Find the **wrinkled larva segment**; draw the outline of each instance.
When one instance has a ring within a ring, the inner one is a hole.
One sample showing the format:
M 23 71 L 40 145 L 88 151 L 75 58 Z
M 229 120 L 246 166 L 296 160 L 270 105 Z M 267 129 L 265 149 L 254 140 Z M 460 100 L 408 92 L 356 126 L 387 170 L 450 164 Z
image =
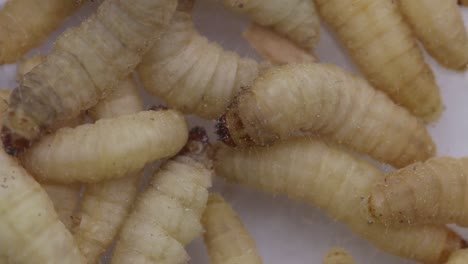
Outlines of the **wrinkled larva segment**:
M 83 110 L 88 109 L 110 93 L 115 85 L 121 80 L 128 76 L 140 61 L 141 57 L 157 40 L 169 22 L 177 5 L 177 0 L 105 0 L 98 9 L 96 14 L 84 21 L 79 27 L 68 29 L 57 39 L 53 52 L 47 56 L 46 61 L 36 67 L 22 78 L 21 83 L 11 94 L 9 112 L 4 121 L 2 132 L 2 138 L 6 151 L 11 154 L 17 154 L 29 146 L 46 128 L 51 126 L 58 121 L 76 116 Z
M 46 136 L 21 156 L 24 165 L 34 176 L 43 181 L 59 182 L 63 183 L 84 182 L 91 183 L 123 177 L 128 174 L 138 172 L 147 164 L 156 160 L 175 155 L 186 144 L 188 133 L 187 124 L 183 115 L 175 110 L 163 110 L 159 111 L 143 111 L 136 114 L 130 114 L 114 118 L 102 119 L 93 124 L 85 124 L 72 129 L 68 128 L 59 129 L 56 133 Z
M 383 225 L 374 218 L 368 210 L 367 199 L 376 183 L 383 177 L 382 173 L 376 168 L 363 160 L 359 160 L 342 150 L 329 146 L 323 142 L 306 138 L 301 138 L 277 143 L 267 148 L 263 147 L 241 148 L 234 149 L 221 145 L 217 150 L 214 157 L 215 174 L 230 181 L 275 194 L 286 194 L 291 198 L 307 202 L 321 209 L 338 222 L 345 224 L 357 234 L 368 240 L 377 247 L 386 252 L 425 263 L 442 263 L 447 260 L 449 254 L 465 245 L 462 238 L 444 226 L 406 226 L 394 229 Z
M 68 230 L 72 230 L 75 226 L 79 225 L 80 221 L 79 217 L 77 217 L 76 212 L 78 208 L 79 202 L 79 195 L 81 188 L 81 184 L 74 184 L 66 185 L 62 184 L 46 183 L 41 183 L 41 186 L 46 192 L 53 204 L 58 216 L 60 220 L 65 226 Z
M 464 264 L 468 263 L 468 249 L 460 249 L 462 250 L 458 250 L 452 253 L 449 259 L 446 263 L 447 264 Z
M 299 46 L 308 50 L 313 49 L 318 43 L 320 36 L 320 21 L 313 0 L 291 0 L 287 1 L 281 0 L 223 0 L 224 4 L 230 9 L 236 12 L 246 14 L 255 22 L 260 25 L 270 27 L 279 33 L 294 41 Z
M 348 50 L 350 55 L 373 86 L 387 93 L 396 103 L 405 107 L 417 116 L 429 121 L 436 119 L 442 111 L 442 106 L 439 89 L 431 69 L 425 62 L 422 53 L 415 40 L 410 28 L 406 23 L 398 8 L 398 1 L 386 0 L 360 0 L 356 1 L 342 0 L 315 0 L 322 18 L 332 28 L 343 45 Z
M 355 264 L 355 262 L 351 255 L 348 252 L 341 248 L 333 248 L 328 251 L 328 252 L 323 261 L 323 264 Z
M 435 154 L 435 146 L 424 124 L 405 109 L 393 103 L 387 96 L 371 87 L 366 81 L 335 66 L 322 64 L 297 64 L 279 67 L 267 71 L 254 82 L 251 89 L 243 91 L 229 108 L 218 124 L 218 133 L 225 142 L 231 141 L 234 145 L 250 145 L 255 144 L 264 145 L 291 137 L 307 135 L 320 135 L 351 148 L 356 151 L 397 167 L 402 167 L 417 161 L 426 160 Z
M 250 85 L 258 74 L 260 66 L 254 60 L 247 58 L 241 58 L 234 52 L 226 51 L 216 43 L 209 42 L 207 38 L 200 35 L 194 28 L 191 15 L 187 13 L 178 11 L 174 16 L 168 30 L 150 51 L 146 54 L 138 68 L 138 72 L 144 88 L 153 95 L 164 100 L 168 105 L 185 113 L 193 113 L 207 119 L 211 119 L 219 117 L 234 97 L 242 88 Z
M 263 263 L 257 251 L 256 245 L 237 214 L 229 204 L 225 202 L 223 198 L 218 194 L 210 194 L 208 201 L 207 207 L 203 215 L 202 222 L 205 230 L 204 237 L 204 241 L 207 248 L 211 264 L 233 264 L 237 263 L 248 264 L 261 264 Z
M 448 0 L 444 1 L 434 0 L 399 0 L 400 9 L 407 20 L 412 27 L 415 34 L 424 45 L 427 51 L 441 64 L 447 67 L 455 69 L 464 70 L 468 63 L 468 35 L 458 6 L 456 0 Z
M 467 193 L 468 185 L 468 158 L 463 158 L 459 159 L 447 157 L 438 157 L 427 160 L 425 163 L 420 162 L 410 165 L 395 172 L 389 173 L 374 189 L 369 199 L 369 207 L 374 216 L 378 218 L 387 225 L 414 224 L 442 224 L 455 223 L 462 226 L 468 226 L 468 197 Z

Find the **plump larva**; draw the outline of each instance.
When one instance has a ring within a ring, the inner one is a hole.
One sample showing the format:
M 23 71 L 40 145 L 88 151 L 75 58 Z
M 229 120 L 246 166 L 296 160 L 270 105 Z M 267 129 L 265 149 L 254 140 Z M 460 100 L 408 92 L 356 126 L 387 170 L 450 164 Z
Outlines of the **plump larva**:
M 100 120 L 93 124 L 85 124 L 72 129 L 68 128 L 59 129 L 56 133 L 46 136 L 21 156 L 24 165 L 36 178 L 46 181 L 66 183 L 81 182 L 86 182 L 90 183 L 117 178 L 139 171 L 148 163 L 163 158 L 175 155 L 186 143 L 188 132 L 187 125 L 183 115 L 173 110 L 162 110 L 160 111 L 145 111 L 135 114 L 126 115 L 119 117 Z
M 435 146 L 424 124 L 404 109 L 396 105 L 384 94 L 374 89 L 364 80 L 333 65 L 313 64 L 284 65 L 267 71 L 254 82 L 252 89 L 243 91 L 230 107 L 218 125 L 218 133 L 222 139 L 235 145 L 250 145 L 254 144 L 265 145 L 281 139 L 304 135 L 322 135 L 328 137 L 357 151 L 397 167 L 401 167 L 434 156 Z
M 138 68 L 138 72 L 144 88 L 152 94 L 162 99 L 171 106 L 186 113 L 193 113 L 205 118 L 210 119 L 219 117 L 226 108 L 234 96 L 244 87 L 249 86 L 258 74 L 259 68 L 258 63 L 251 59 L 241 58 L 234 52 L 226 51 L 218 45 L 209 41 L 198 33 L 194 28 L 191 15 L 187 13 L 177 11 L 174 16 L 168 30 L 157 44 L 146 54 Z
M 348 50 L 351 56 L 370 82 L 377 88 L 385 92 L 397 103 L 409 109 L 412 113 L 429 121 L 437 118 L 442 110 L 442 106 L 439 89 L 437 85 L 433 74 L 430 68 L 426 63 L 409 27 L 398 9 L 398 1 L 384 0 L 315 0 L 321 16 L 331 27 L 336 33 L 341 42 Z
M 75 243 L 72 236 L 60 220 L 54 210 L 53 204 L 49 199 L 47 194 L 33 178 L 19 165 L 15 159 L 7 155 L 4 151 L 0 151 L 0 253 L 9 257 L 9 263 L 21 264 L 42 263 L 59 264 L 63 263 L 78 264 L 85 264 L 86 262 Z
M 330 249 L 324 259 L 323 264 L 355 264 L 355 262 L 351 255 L 343 249 L 339 248 L 332 248 L 334 249 Z
M 86 1 L 66 0 L 8 0 L 0 13 L 0 64 L 13 63 L 30 50 L 40 45 L 48 36 L 54 30 L 59 27 L 62 22 L 79 8 Z
M 128 76 L 140 61 L 141 57 L 157 40 L 169 22 L 177 4 L 177 0 L 105 0 L 98 9 L 96 14 L 87 19 L 79 27 L 70 29 L 65 32 L 57 39 L 53 52 L 47 56 L 46 61 L 33 69 L 23 77 L 20 84 L 13 92 L 10 99 L 9 112 L 4 121 L 1 135 L 6 151 L 11 154 L 17 154 L 32 144 L 46 128 L 51 126 L 58 121 L 76 116 L 82 111 L 91 107 L 111 92 L 114 86 L 122 79 Z
M 293 140 L 280 142 L 267 148 L 261 147 L 235 149 L 224 146 L 220 146 L 214 155 L 216 175 L 233 182 L 242 184 L 274 194 L 281 193 L 295 199 L 302 200 L 314 205 L 323 210 L 332 218 L 347 225 L 353 231 L 369 241 L 377 247 L 389 253 L 427 263 L 440 263 L 446 261 L 451 252 L 464 246 L 464 242 L 457 234 L 445 227 L 439 226 L 406 226 L 396 229 L 389 228 L 374 219 L 368 210 L 367 199 L 374 186 L 383 176 L 379 170 L 365 161 L 358 159 L 343 151 L 329 146 L 322 142 L 306 138 L 299 138 Z
M 447 264 L 464 264 L 468 263 L 468 249 L 460 249 L 462 250 L 458 250 L 452 253 L 449 259 L 446 263 Z
M 223 198 L 218 194 L 210 194 L 208 201 L 207 207 L 203 215 L 202 222 L 204 229 L 205 227 L 204 239 L 210 259 L 210 264 L 261 264 L 263 263 L 257 251 L 256 244 L 247 231 L 236 213 L 229 204 L 225 202 Z
M 281 34 L 287 37 L 303 48 L 308 49 L 312 49 L 318 44 L 320 33 L 320 23 L 314 2 L 311 0 L 291 0 L 287 1 L 281 0 L 222 0 L 227 7 L 237 12 L 246 14 L 255 22 L 260 25 L 270 27 Z
M 423 163 L 419 162 L 408 166 L 395 172 L 388 174 L 383 181 L 376 186 L 369 199 L 369 207 L 374 216 L 380 219 L 387 224 L 398 224 L 402 223 L 406 224 L 435 223 L 439 224 L 454 223 L 464 226 L 468 226 L 468 198 L 467 194 L 468 184 L 468 158 L 464 158 L 458 159 L 446 157 L 439 157 L 430 159 Z
M 60 220 L 67 228 L 68 230 L 72 230 L 75 226 L 79 225 L 80 221 L 79 217 L 76 216 L 76 210 L 78 209 L 79 201 L 79 196 L 81 185 L 79 184 L 72 184 L 68 185 L 48 183 L 41 183 L 41 186 L 46 192 L 52 202 Z
M 422 42 L 429 53 L 441 64 L 450 68 L 464 70 L 468 63 L 468 35 L 458 6 L 456 0 L 447 0 L 443 1 L 437 0 L 399 0 L 400 9 L 407 20 L 412 27 L 416 35 Z
M 195 140 L 190 140 L 186 148 L 176 157 L 165 163 L 153 177 L 147 189 L 138 197 L 133 209 L 123 226 L 116 244 L 111 263 L 127 264 L 152 263 L 164 264 L 181 263 L 186 263 L 189 257 L 184 249 L 185 245 L 202 233 L 203 228 L 200 222 L 205 209 L 212 175 L 211 163 L 206 156 L 206 134 L 201 141 L 197 141 L 198 134 L 196 130 L 190 134 Z

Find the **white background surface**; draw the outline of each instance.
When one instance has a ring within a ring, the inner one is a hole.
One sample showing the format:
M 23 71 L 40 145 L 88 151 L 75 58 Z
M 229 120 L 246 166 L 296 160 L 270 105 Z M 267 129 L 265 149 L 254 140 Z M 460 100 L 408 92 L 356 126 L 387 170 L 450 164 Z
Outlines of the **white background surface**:
M 283 197 L 275 197 L 235 186 L 224 184 L 216 179 L 215 189 L 222 192 L 226 198 L 238 212 L 255 240 L 265 263 L 274 264 L 286 263 L 291 264 L 320 263 L 328 248 L 338 246 L 349 250 L 358 263 L 378 263 L 382 264 L 399 263 L 413 263 L 384 253 L 376 249 L 367 242 L 352 234 L 346 227 L 327 218 L 317 209 L 303 203 L 290 201 Z M 468 156 L 468 74 L 447 70 L 436 64 L 434 60 L 426 56 L 435 73 L 441 89 L 446 108 L 442 117 L 437 123 L 430 125 L 430 130 L 438 147 L 438 155 Z M 249 22 L 245 17 L 233 14 L 224 9 L 221 4 L 211 0 L 199 0 L 195 8 L 194 19 L 198 29 L 210 39 L 218 42 L 227 49 L 233 50 L 244 56 L 259 58 L 239 35 Z M 321 40 L 316 52 L 322 62 L 334 63 L 357 73 L 356 69 L 327 30 L 323 28 Z M 40 48 L 29 53 L 33 54 L 49 51 L 54 39 L 65 28 L 76 24 L 87 16 L 98 4 L 91 3 L 72 18 L 68 20 L 63 27 L 52 35 L 50 41 Z M 15 87 L 15 65 L 0 66 L 0 88 L 10 89 Z M 193 264 L 209 263 L 201 239 L 198 239 L 188 247 Z M 214 123 L 207 121 L 199 121 L 195 120 L 191 122 L 203 124 L 212 132 Z M 465 20 L 468 21 L 468 7 L 462 10 Z M 147 97 L 147 103 L 155 100 Z M 468 230 L 461 231 L 468 236 Z M 0 0 L 1 5 L 6 0 Z

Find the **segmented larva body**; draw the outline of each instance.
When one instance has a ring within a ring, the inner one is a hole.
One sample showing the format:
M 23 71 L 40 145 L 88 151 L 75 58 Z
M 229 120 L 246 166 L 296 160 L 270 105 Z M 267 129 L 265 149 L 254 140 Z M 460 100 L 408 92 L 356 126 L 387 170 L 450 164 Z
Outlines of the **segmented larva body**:
M 215 155 L 215 170 L 217 175 L 233 182 L 242 184 L 271 193 L 281 193 L 295 199 L 302 200 L 314 205 L 323 210 L 332 218 L 347 225 L 353 231 L 370 242 L 377 247 L 389 253 L 427 263 L 438 263 L 446 261 L 451 252 L 462 247 L 465 243 L 460 237 L 446 227 L 438 226 L 407 226 L 396 229 L 389 228 L 380 223 L 375 221 L 367 209 L 367 198 L 376 182 L 382 178 L 381 171 L 364 161 L 360 160 L 341 150 L 335 149 L 322 142 L 306 138 L 300 138 L 293 140 L 280 142 L 267 148 L 259 147 L 236 149 L 220 146 Z
M 50 33 L 60 26 L 63 21 L 80 7 L 86 1 L 66 0 L 12 0 L 7 2 L 0 12 L 0 64 L 13 63 L 30 50 L 38 46 L 47 38 Z
M 98 9 L 97 13 L 82 23 L 79 27 L 70 29 L 61 35 L 56 42 L 54 51 L 48 55 L 46 61 L 25 75 L 20 84 L 13 92 L 10 99 L 9 115 L 5 118 L 2 134 L 2 139 L 8 153 L 15 154 L 30 146 L 33 140 L 37 139 L 43 130 L 60 120 L 77 116 L 80 112 L 93 106 L 102 98 L 109 94 L 117 83 L 128 75 L 140 61 L 141 57 L 155 42 L 168 23 L 177 5 L 177 0 L 105 0 Z
M 72 230 L 75 226 L 79 225 L 80 221 L 79 217 L 76 216 L 76 210 L 78 209 L 79 201 L 79 196 L 81 185 L 79 184 L 74 184 L 68 185 L 49 183 L 41 183 L 41 186 L 46 192 L 52 202 L 60 220 L 67 228 L 68 230 Z
M 187 125 L 183 115 L 175 110 L 163 110 L 161 111 L 144 111 L 136 114 L 126 115 L 119 117 L 100 120 L 93 124 L 85 124 L 72 129 L 68 128 L 59 129 L 56 133 L 47 136 L 22 155 L 23 165 L 37 178 L 44 181 L 67 183 L 80 182 L 92 183 L 121 177 L 139 171 L 148 163 L 163 158 L 175 155 L 184 145 L 187 140 L 188 132 Z
M 433 74 L 430 68 L 424 61 L 422 53 L 417 44 L 409 27 L 398 9 L 398 1 L 386 0 L 315 0 L 321 16 L 331 27 L 336 33 L 341 42 L 348 50 L 350 55 L 370 82 L 377 88 L 385 92 L 397 103 L 407 108 L 414 114 L 427 120 L 432 120 L 438 117 L 442 109 L 440 94 Z
M 80 214 L 81 223 L 74 231 L 75 239 L 80 249 L 90 264 L 97 263 L 99 259 L 112 242 L 125 219 L 136 196 L 141 173 L 135 173 L 122 178 L 114 179 L 100 183 L 88 184 L 83 199 Z M 143 102 L 138 92 L 136 84 L 133 78 L 129 77 L 120 83 L 119 83 L 111 95 L 102 100 L 92 109 L 89 112 L 93 119 L 107 118 L 111 118 L 127 114 L 135 113 L 143 110 Z
M 468 226 L 468 196 L 466 195 L 468 186 L 468 158 L 457 159 L 446 157 L 438 157 L 430 159 L 423 163 L 419 162 L 408 166 L 395 172 L 388 174 L 382 182 L 375 187 L 369 200 L 370 209 L 373 214 L 387 224 L 396 224 L 403 223 L 407 224 L 434 223 L 455 223 L 464 226 Z
M 257 251 L 256 244 L 249 234 L 236 212 L 232 208 L 219 194 L 210 194 L 208 201 L 207 207 L 203 215 L 202 222 L 205 229 L 204 238 L 205 244 L 207 248 L 211 264 L 261 264 L 263 263 Z
M 400 9 L 407 20 L 412 27 L 415 34 L 422 42 L 429 53 L 441 64 L 450 68 L 457 69 L 464 69 L 468 63 L 468 35 L 458 6 L 456 0 L 447 0 L 443 1 L 435 0 L 399 0 Z
M 452 253 L 449 259 L 446 263 L 447 264 L 464 264 L 468 263 L 468 249 L 461 249 Z
M 54 210 L 53 204 L 49 199 L 47 194 L 33 178 L 18 164 L 16 160 L 9 156 L 4 151 L 0 151 L 0 251 L 4 256 L 8 256 L 10 262 L 5 263 L 29 264 L 32 263 L 44 263 L 57 264 L 61 263 L 80 264 L 85 264 L 86 262 L 75 243 L 72 236 L 60 220 Z
M 200 222 L 205 209 L 208 196 L 208 189 L 211 185 L 212 170 L 210 162 L 191 155 L 197 152 L 187 154 L 182 154 L 166 162 L 159 171 L 153 177 L 147 189 L 137 198 L 133 210 L 125 222 L 120 232 L 112 258 L 112 263 L 132 264 L 147 263 L 169 264 L 176 263 L 186 263 L 189 258 L 183 247 L 202 233 L 203 228 Z M 193 150 L 201 149 L 196 146 Z
M 266 144 L 291 137 L 305 135 L 321 135 L 326 136 L 359 152 L 397 167 L 402 167 L 415 161 L 424 160 L 434 155 L 435 147 L 429 134 L 423 123 L 404 109 L 396 105 L 384 94 L 374 89 L 364 80 L 333 65 L 315 64 L 297 64 L 284 66 L 267 71 L 255 81 L 251 89 L 243 91 L 229 108 L 218 125 L 218 132 L 225 141 L 239 145 Z
M 332 248 L 334 249 L 330 249 L 324 259 L 323 264 L 355 264 L 355 262 L 351 255 L 343 249 L 339 248 Z
M 288 1 L 278 0 L 223 0 L 225 6 L 236 12 L 246 14 L 255 22 L 260 25 L 270 27 L 281 34 L 287 37 L 305 49 L 313 49 L 318 43 L 320 35 L 320 21 L 313 0 L 292 0 Z
M 194 28 L 191 15 L 187 13 L 178 11 L 174 16 L 168 30 L 156 45 L 146 54 L 138 68 L 138 72 L 144 88 L 152 94 L 162 99 L 171 106 L 186 113 L 193 113 L 205 118 L 210 119 L 219 117 L 226 108 L 234 96 L 244 87 L 249 86 L 258 74 L 259 66 L 253 59 L 241 58 L 234 52 L 226 51 L 218 45 L 209 41 L 198 33 Z

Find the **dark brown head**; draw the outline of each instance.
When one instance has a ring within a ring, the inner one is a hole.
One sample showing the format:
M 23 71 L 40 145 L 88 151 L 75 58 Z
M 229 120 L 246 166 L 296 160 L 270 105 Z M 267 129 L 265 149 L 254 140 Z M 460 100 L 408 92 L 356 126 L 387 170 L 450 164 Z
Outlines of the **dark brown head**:
M 8 128 L 4 126 L 3 125 L 0 136 L 4 147 L 5 152 L 9 154 L 10 155 L 16 156 L 20 154 L 25 150 L 31 146 L 31 141 L 14 133 Z
M 218 120 L 215 125 L 216 131 L 216 133 L 218 137 L 218 139 L 227 145 L 233 147 L 237 146 L 236 145 L 231 136 L 229 130 L 226 120 L 226 115 L 222 115 Z

